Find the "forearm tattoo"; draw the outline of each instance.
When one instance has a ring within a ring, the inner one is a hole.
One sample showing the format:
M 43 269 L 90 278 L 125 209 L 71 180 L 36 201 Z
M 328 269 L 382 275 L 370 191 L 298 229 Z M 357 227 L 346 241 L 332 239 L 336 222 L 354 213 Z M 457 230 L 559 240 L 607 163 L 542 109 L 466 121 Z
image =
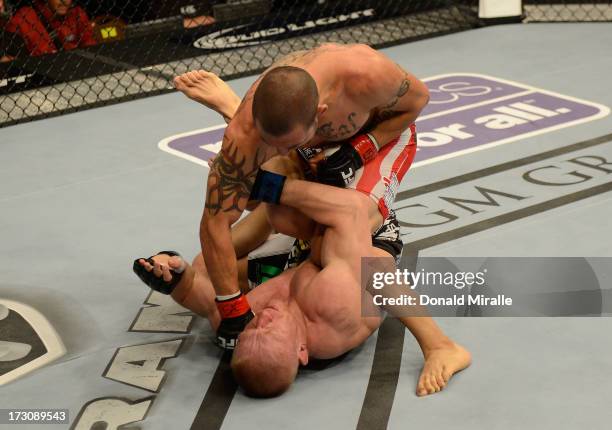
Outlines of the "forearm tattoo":
M 377 114 L 377 119 L 382 122 L 395 116 L 400 112 L 395 111 L 394 108 L 397 104 L 401 97 L 403 97 L 408 91 L 410 87 L 410 82 L 407 76 L 405 76 L 400 85 L 398 90 L 396 94 L 390 102 L 379 110 Z
M 248 201 L 258 168 L 266 160 L 266 152 L 258 149 L 253 158 L 249 160 L 246 156 L 240 154 L 237 145 L 232 140 L 224 144 L 222 149 L 213 162 L 207 184 L 207 196 L 205 206 L 207 213 L 213 216 L 221 212 L 242 211 L 245 206 L 240 204 Z

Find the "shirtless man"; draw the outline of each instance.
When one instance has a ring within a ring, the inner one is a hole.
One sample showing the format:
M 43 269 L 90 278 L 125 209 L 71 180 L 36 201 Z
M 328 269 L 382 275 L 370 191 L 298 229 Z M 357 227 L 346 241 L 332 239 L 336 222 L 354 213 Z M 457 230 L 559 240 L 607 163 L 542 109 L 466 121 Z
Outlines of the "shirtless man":
M 203 254 L 218 300 L 239 302 L 241 298 L 237 278 L 237 265 L 229 229 L 246 207 L 259 166 L 274 155 L 283 154 L 294 148 L 311 148 L 334 142 L 344 142 L 338 151 L 318 164 L 316 180 L 321 183 L 346 186 L 356 189 L 371 197 L 367 210 L 371 226 L 380 226 L 394 198 L 396 189 L 408 169 L 416 151 L 416 132 L 413 123 L 429 99 L 428 90 L 423 83 L 382 54 L 364 45 L 342 45 L 326 44 L 311 50 L 292 53 L 271 67 L 250 88 L 226 129 L 221 150 L 211 167 L 207 184 L 206 203 L 200 226 L 200 238 Z M 241 315 L 223 316 L 217 332 L 217 338 L 221 346 L 233 347 L 236 338 L 254 314 L 245 306 Z M 174 80 L 176 87 L 194 100 L 207 104 L 206 86 L 211 82 L 205 72 L 190 72 Z M 230 119 L 235 98 L 217 103 L 222 114 Z M 291 226 L 299 223 L 300 213 L 287 209 L 282 217 Z
M 381 324 L 382 318 L 368 293 L 361 290 L 361 257 L 390 257 L 387 252 L 371 245 L 368 212 L 369 198 L 363 194 L 283 176 L 283 183 L 280 187 L 278 201 L 273 194 L 256 192 L 266 181 L 258 181 L 254 187 L 254 195 L 263 195 L 270 220 L 279 220 L 284 208 L 276 203 L 298 210 L 311 220 L 312 225 L 298 234 L 305 237 L 314 232 L 310 257 L 296 268 L 288 270 L 248 292 L 241 303 L 226 312 L 240 312 L 240 307 L 249 306 L 254 310 L 255 316 L 240 335 L 232 360 L 232 369 L 237 380 L 247 394 L 260 397 L 277 396 L 289 388 L 296 376 L 299 365 L 305 365 L 310 358 L 327 359 L 337 357 L 363 343 Z M 202 258 L 196 258 L 193 266 L 189 266 L 179 257 L 160 254 L 148 262 L 140 260 L 144 268 L 169 282 L 174 275 L 171 270 L 182 272 L 180 280 L 171 291 L 172 297 L 182 305 L 209 319 L 213 329 L 218 329 L 222 311 L 215 302 L 215 295 Z M 452 375 L 468 366 L 471 358 L 469 352 L 443 335 L 436 326 L 417 330 L 415 336 L 423 349 L 426 361 L 417 388 L 417 395 L 431 394 L 441 390 L 448 382 Z M 284 158 L 283 165 L 292 164 L 286 157 L 278 157 L 265 164 L 263 168 L 282 173 L 288 172 L 278 165 L 278 158 Z M 445 348 L 435 349 L 428 344 L 431 339 L 446 341 Z M 413 328 L 415 317 L 399 318 L 408 328 Z M 273 221 L 273 227 L 283 233 L 287 223 Z M 264 170 L 258 176 L 271 174 Z M 363 314 L 377 316 L 363 318 Z M 366 300 L 362 301 L 362 294 L 366 294 Z

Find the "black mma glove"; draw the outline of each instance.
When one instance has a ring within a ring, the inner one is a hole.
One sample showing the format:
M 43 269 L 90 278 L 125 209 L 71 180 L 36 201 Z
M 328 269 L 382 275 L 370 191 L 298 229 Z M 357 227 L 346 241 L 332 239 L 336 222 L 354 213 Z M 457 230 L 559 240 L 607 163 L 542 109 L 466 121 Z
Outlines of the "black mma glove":
M 310 163 L 313 158 L 323 151 L 323 148 L 309 147 L 305 148 L 301 147 L 296 149 L 296 151 L 305 179 L 312 182 L 317 180 L 316 175 L 312 169 Z
M 163 279 L 163 276 L 157 277 L 152 271 L 148 271 L 141 265 L 137 259 L 133 264 L 133 271 L 145 284 L 154 290 L 164 294 L 169 295 L 180 281 L 182 277 L 184 269 L 180 271 L 176 271 L 170 268 L 170 272 L 172 275 L 172 279 L 168 282 Z M 155 255 L 165 254 L 171 256 L 177 256 L 182 258 L 179 253 L 172 251 L 162 251 Z M 153 255 L 146 260 L 154 267 Z
M 317 164 L 317 178 L 318 182 L 329 185 L 340 187 L 345 187 L 351 183 L 355 178 L 356 172 L 368 162 L 375 158 L 378 152 L 378 144 L 372 135 L 368 134 L 362 134 L 354 137 L 350 142 L 342 144 L 338 150 L 330 156 Z
M 253 319 L 254 315 L 247 300 L 245 295 L 240 292 L 234 297 L 220 300 L 218 297 L 215 299 L 217 307 L 221 316 L 221 322 L 216 333 L 216 341 L 219 346 L 224 349 L 233 350 L 236 346 L 238 336 L 244 329 L 247 324 Z

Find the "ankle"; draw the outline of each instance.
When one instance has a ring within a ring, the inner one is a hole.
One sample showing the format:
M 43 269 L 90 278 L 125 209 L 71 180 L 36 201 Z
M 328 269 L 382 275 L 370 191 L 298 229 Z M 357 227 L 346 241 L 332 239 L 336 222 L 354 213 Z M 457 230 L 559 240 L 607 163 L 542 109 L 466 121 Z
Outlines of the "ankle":
M 432 351 L 454 347 L 455 343 L 448 337 L 444 335 L 441 336 L 434 339 L 428 339 L 428 341 L 420 343 L 421 349 L 425 355 Z

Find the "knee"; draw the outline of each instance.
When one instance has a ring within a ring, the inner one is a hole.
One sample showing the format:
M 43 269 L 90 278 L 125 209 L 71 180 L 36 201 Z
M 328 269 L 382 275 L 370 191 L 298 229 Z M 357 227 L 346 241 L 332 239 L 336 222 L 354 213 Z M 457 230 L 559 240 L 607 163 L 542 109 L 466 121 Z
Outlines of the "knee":
M 267 214 L 268 220 L 273 229 L 277 232 L 299 239 L 307 240 L 311 238 L 313 234 L 314 225 L 313 221 L 301 213 L 291 208 L 275 205 L 267 205 Z
M 346 193 L 345 203 L 348 210 L 346 219 L 347 223 L 356 226 L 368 226 L 368 228 L 372 228 L 374 224 L 378 223 L 378 225 L 382 224 L 382 216 L 381 216 L 377 206 L 370 197 L 363 193 L 358 191 L 353 191 L 350 193 Z

